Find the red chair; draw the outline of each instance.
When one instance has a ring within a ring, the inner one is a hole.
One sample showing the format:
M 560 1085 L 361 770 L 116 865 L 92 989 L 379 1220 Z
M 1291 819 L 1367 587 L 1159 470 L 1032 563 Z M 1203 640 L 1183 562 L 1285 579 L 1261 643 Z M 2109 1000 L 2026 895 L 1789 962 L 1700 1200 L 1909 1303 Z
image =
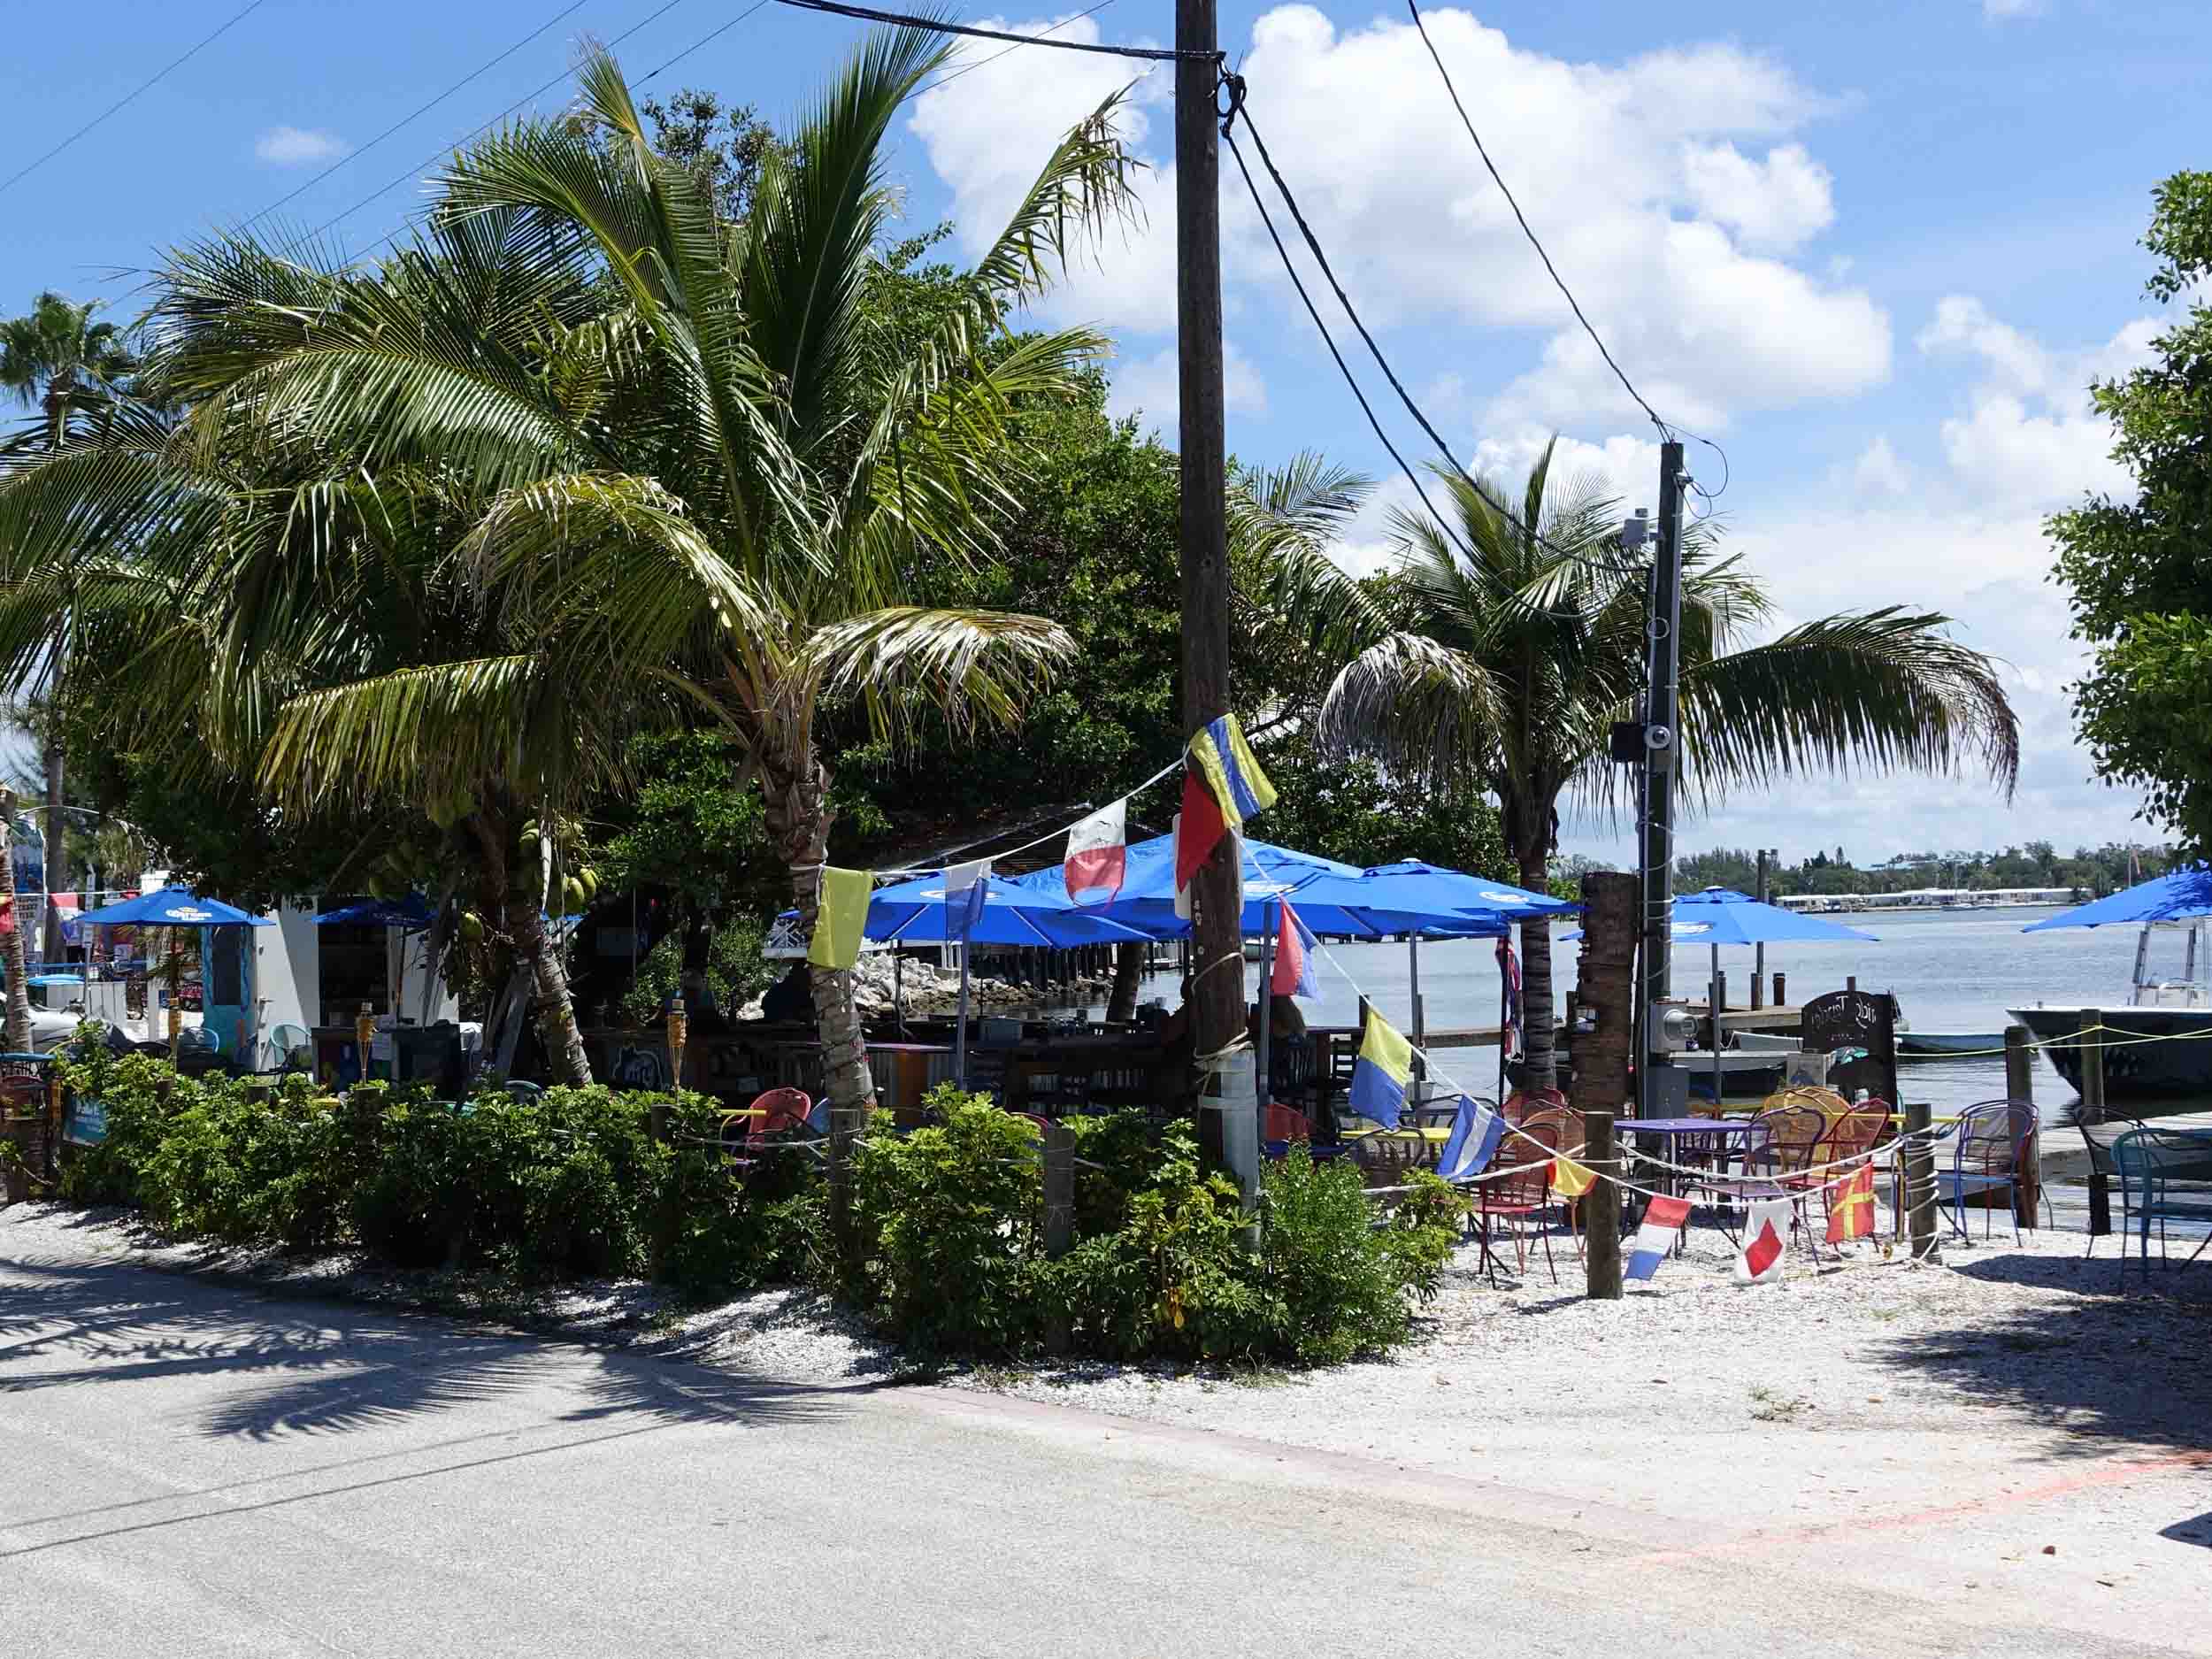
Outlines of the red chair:
M 765 1145 L 769 1135 L 805 1128 L 814 1104 L 810 1095 L 796 1087 L 779 1087 L 761 1094 L 741 1115 L 751 1118 L 746 1142 L 749 1149 L 758 1150 Z
M 1541 1122 L 1521 1133 L 1509 1133 L 1498 1148 L 1483 1179 L 1469 1187 L 1476 1206 L 1471 1218 L 1480 1246 L 1482 1266 L 1494 1276 L 1501 1263 L 1492 1246 L 1493 1220 L 1504 1223 L 1516 1248 L 1517 1275 L 1525 1272 L 1529 1244 L 1540 1236 L 1554 1284 L 1558 1282 L 1546 1217 L 1554 1209 L 1564 1210 L 1550 1190 L 1553 1157 L 1558 1150 L 1558 1127 Z
M 1279 1102 L 1271 1102 L 1264 1107 L 1263 1116 L 1263 1140 L 1271 1142 L 1305 1142 L 1310 1141 L 1310 1123 L 1305 1114 L 1295 1108 Z
M 1501 1109 L 1507 1123 L 1518 1125 L 1531 1110 L 1569 1108 L 1569 1102 L 1565 1094 L 1555 1087 L 1535 1090 L 1532 1094 L 1517 1089 L 1508 1094 Z

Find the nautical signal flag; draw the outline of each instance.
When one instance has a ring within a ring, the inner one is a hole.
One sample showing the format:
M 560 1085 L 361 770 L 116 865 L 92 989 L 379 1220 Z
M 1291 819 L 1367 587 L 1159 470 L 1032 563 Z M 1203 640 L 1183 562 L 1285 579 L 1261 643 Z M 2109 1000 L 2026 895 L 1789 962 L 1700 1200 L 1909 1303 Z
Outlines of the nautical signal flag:
M 1522 976 L 1518 958 L 1509 941 L 1502 938 L 1496 944 L 1496 955 L 1501 972 L 1502 989 L 1502 1031 L 1503 1057 L 1509 1061 L 1521 1057 L 1523 1050 Z
M 1125 823 L 1126 800 L 1118 801 L 1077 823 L 1070 829 L 1064 864 L 1064 881 L 1070 898 L 1079 904 L 1103 903 L 1116 897 L 1125 882 L 1126 871 Z
M 947 931 L 949 937 L 966 941 L 983 915 L 993 861 L 988 857 L 948 867 L 944 872 L 944 886 L 948 909 Z
M 1175 883 L 1179 897 L 1221 840 L 1226 827 L 1217 802 L 1193 772 L 1186 771 L 1183 783 L 1181 810 L 1174 822 Z
M 1353 1113 L 1391 1129 L 1398 1126 L 1406 1091 L 1412 1076 L 1412 1047 L 1409 1040 L 1371 1009 L 1363 1038 L 1349 1085 L 1348 1103 Z
M 1847 1240 L 1870 1236 L 1875 1230 L 1873 1173 L 1871 1164 L 1863 1164 L 1841 1179 L 1827 1184 L 1825 1190 L 1829 1210 L 1826 1242 L 1836 1246 Z
M 1763 1282 L 1779 1279 L 1793 1218 L 1793 1201 L 1786 1198 L 1758 1202 L 1749 1205 L 1740 1253 L 1732 1274 L 1738 1283 Z
M 1691 1206 L 1687 1199 L 1657 1194 L 1649 1201 L 1632 1242 L 1631 1253 L 1624 1269 L 1624 1279 L 1651 1279 L 1672 1248 L 1677 1234 L 1689 1217 Z
M 1233 713 L 1210 721 L 1192 740 L 1187 749 L 1191 764 L 1203 776 L 1229 827 L 1241 828 L 1245 821 L 1273 805 L 1278 795 L 1258 764 Z
M 1564 1156 L 1553 1158 L 1549 1184 L 1551 1192 L 1569 1200 L 1578 1199 L 1587 1193 L 1597 1179 L 1594 1171 Z
M 857 961 L 872 889 L 872 872 L 827 867 L 821 870 L 817 917 L 807 957 L 810 964 L 834 970 L 850 970 Z
M 1449 1133 L 1439 1156 L 1438 1174 L 1448 1182 L 1470 1180 L 1486 1168 L 1502 1140 L 1507 1127 L 1500 1112 L 1462 1094 Z
M 1270 989 L 1273 995 L 1317 997 L 1317 982 L 1313 955 L 1318 942 L 1286 899 L 1279 902 L 1279 915 Z

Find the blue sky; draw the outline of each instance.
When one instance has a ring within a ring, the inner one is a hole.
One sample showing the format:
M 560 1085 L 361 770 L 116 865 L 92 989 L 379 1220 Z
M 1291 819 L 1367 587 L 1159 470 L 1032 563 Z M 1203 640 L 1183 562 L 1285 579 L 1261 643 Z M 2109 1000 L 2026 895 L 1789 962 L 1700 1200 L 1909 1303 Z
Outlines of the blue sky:
M 1845 847 L 1859 856 L 2047 836 L 2063 844 L 2132 833 L 2133 796 L 2094 784 L 2071 737 L 2063 686 L 2078 664 L 2038 523 L 2087 488 L 2121 488 L 2082 387 L 2140 359 L 2154 322 L 2137 243 L 2156 180 L 2200 159 L 2212 72 L 2212 10 L 2197 0 L 1932 0 L 1843 8 L 1711 4 L 1487 4 L 1424 14 L 1495 158 L 1616 354 L 1663 413 L 1725 444 L 1734 477 L 1721 506 L 1732 539 L 1769 580 L 1785 619 L 1888 602 L 1946 611 L 1967 641 L 2005 657 L 2028 739 L 2021 795 L 2009 809 L 1977 779 L 1826 780 L 1729 803 L 1684 830 L 1686 842 Z M 634 81 L 739 15 L 751 1 L 587 0 L 442 104 L 372 146 L 387 127 L 558 14 L 566 0 L 389 1 L 374 13 L 307 0 L 271 0 L 114 118 L 5 192 L 0 304 L 14 309 L 43 286 L 129 306 L 134 277 L 163 245 L 259 211 L 341 159 L 278 216 L 294 232 L 319 225 L 403 177 L 329 233 L 357 250 L 401 226 L 426 158 L 562 72 L 580 31 L 612 40 Z M 1554 428 L 1632 505 L 1655 494 L 1650 432 L 1585 353 L 1455 119 L 1401 9 L 1226 4 L 1222 37 L 1250 77 L 1251 111 L 1357 300 L 1462 457 L 1514 472 Z M 898 165 L 915 225 L 954 216 L 971 243 L 985 241 L 1050 141 L 1126 76 L 1123 61 L 1024 49 L 920 101 L 901 127 Z M 1235 194 L 1224 198 L 1233 449 L 1264 462 L 1313 446 L 1380 476 L 1387 467 Z M 17 19 L 4 98 L 8 173 L 222 22 L 234 0 L 103 5 L 96 32 L 50 7 Z M 1044 312 L 1115 332 L 1118 401 L 1174 435 L 1171 183 L 1164 71 L 1132 95 L 1125 135 L 1155 166 L 1145 223 L 1096 250 Z M 859 27 L 770 4 L 669 67 L 649 88 L 696 84 L 780 117 L 800 104 Z M 1168 0 L 1115 0 L 1066 36 L 1157 43 L 1172 35 Z M 1346 559 L 1381 559 L 1386 485 Z M 1617 856 L 1624 843 L 1603 825 L 1570 824 L 1570 846 Z M 1067 14 L 1016 8 L 995 20 L 1031 31 Z M 1709 451 L 1692 449 L 1702 481 L 1719 481 Z M 567 95 L 557 83 L 530 107 L 551 111 Z

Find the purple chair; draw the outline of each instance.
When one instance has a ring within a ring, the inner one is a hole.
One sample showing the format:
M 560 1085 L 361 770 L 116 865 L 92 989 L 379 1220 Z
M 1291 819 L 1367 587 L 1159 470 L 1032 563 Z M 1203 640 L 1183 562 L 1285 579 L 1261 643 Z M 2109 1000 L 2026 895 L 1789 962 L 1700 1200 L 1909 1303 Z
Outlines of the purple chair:
M 1939 1202 L 1950 1207 L 1953 1232 L 1962 1240 L 1969 1238 L 1964 1212 L 1968 1197 L 2004 1194 L 2018 1242 L 2017 1197 L 2019 1174 L 2036 1122 L 2034 1108 L 2023 1102 L 1998 1100 L 1970 1105 L 1960 1116 L 1949 1133 L 1954 1152 L 1949 1167 L 1936 1171 Z M 1985 1209 L 1985 1239 L 1991 1235 L 1993 1202 Z

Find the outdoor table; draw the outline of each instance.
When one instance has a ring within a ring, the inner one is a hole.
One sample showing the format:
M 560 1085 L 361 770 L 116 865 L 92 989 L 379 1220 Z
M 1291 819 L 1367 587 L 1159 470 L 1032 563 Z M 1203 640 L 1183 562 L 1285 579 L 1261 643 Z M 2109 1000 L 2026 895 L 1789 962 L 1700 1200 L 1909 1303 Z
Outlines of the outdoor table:
M 1667 1147 L 1666 1157 L 1671 1164 L 1682 1164 L 1686 1142 L 1709 1141 L 1709 1150 L 1717 1161 L 1726 1155 L 1722 1141 L 1747 1139 L 1755 1125 L 1751 1118 L 1729 1119 L 1696 1116 L 1678 1118 L 1646 1119 L 1628 1118 L 1616 1120 L 1616 1131 L 1663 1141 Z M 1670 1195 L 1680 1195 L 1684 1179 L 1677 1170 L 1666 1170 L 1662 1186 Z

